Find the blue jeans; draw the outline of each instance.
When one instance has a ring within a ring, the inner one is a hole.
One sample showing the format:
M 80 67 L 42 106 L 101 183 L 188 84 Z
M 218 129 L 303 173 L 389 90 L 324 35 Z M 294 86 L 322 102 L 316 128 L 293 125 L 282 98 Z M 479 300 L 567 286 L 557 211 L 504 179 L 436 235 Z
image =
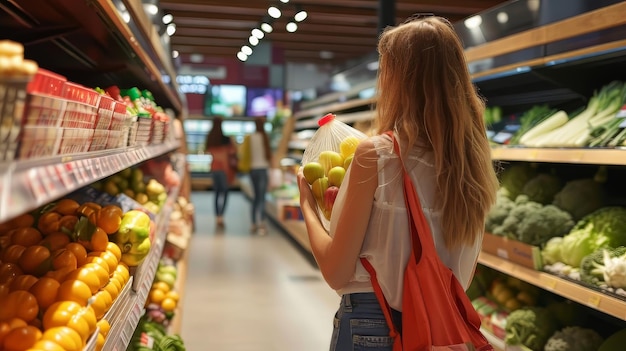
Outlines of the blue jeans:
M 252 207 L 251 220 L 252 218 L 252 224 L 257 224 L 261 222 L 265 219 L 265 213 L 264 211 L 266 195 L 269 180 L 268 175 L 268 169 L 252 169 L 250 172 L 250 177 L 252 185 L 253 190 Z
M 393 340 L 389 335 L 389 330 L 383 313 L 374 293 L 354 293 L 342 295 L 340 306 L 334 318 L 333 332 L 331 340 L 330 351 L 392 351 Z M 401 313 L 392 309 L 392 316 L 394 323 L 398 330 L 401 330 Z
M 223 216 L 226 208 L 229 186 L 226 173 L 220 170 L 216 170 L 211 172 L 212 177 L 213 181 L 213 189 L 215 193 L 215 212 L 216 216 Z

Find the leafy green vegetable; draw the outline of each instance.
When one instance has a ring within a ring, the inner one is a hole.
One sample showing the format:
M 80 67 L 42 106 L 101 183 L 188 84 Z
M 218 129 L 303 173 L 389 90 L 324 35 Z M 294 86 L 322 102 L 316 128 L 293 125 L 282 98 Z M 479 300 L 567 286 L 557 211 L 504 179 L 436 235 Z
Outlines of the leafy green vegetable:
M 566 327 L 561 330 L 554 333 L 547 342 L 544 349 L 546 351 L 596 351 L 604 341 L 602 337 L 594 330 L 577 326 L 573 326 L 569 327 Z
M 537 105 L 522 114 L 519 119 L 520 123 L 520 127 L 511 139 L 510 143 L 515 145 L 520 143 L 520 139 L 524 134 L 543 121 L 554 114 L 557 110 L 551 108 L 546 105 Z
M 580 265 L 580 277 L 583 282 L 593 285 L 598 286 L 604 282 L 604 276 L 602 271 L 597 268 L 604 267 L 604 253 L 605 249 L 609 253 L 610 257 L 618 257 L 626 254 L 626 246 L 621 246 L 616 248 L 605 248 L 597 250 L 583 258 Z
M 510 345 L 522 344 L 534 351 L 542 351 L 547 341 L 558 328 L 558 323 L 548 309 L 540 307 L 524 307 L 510 313 L 508 317 L 505 329 L 506 333 L 505 342 Z
M 561 252 L 563 263 L 567 264 L 573 267 L 579 267 L 583 258 L 588 255 L 601 248 L 612 247 L 617 247 L 622 245 L 626 245 L 626 208 L 613 206 L 599 209 L 581 219 L 568 234 L 563 237 Z
M 561 237 L 553 237 L 546 242 L 545 245 L 541 251 L 542 259 L 544 265 L 549 265 L 553 264 L 557 262 L 562 262 L 561 249 L 563 238 Z
M 561 179 L 554 175 L 545 173 L 541 173 L 528 181 L 524 186 L 521 193 L 528 196 L 530 201 L 538 202 L 545 205 L 552 203 L 555 195 L 562 189 L 563 185 Z

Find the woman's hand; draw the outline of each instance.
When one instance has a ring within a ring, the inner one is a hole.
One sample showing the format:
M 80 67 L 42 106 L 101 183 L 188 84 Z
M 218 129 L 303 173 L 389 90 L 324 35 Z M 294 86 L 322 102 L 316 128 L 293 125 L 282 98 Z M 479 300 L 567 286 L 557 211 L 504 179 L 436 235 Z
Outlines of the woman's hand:
M 313 216 L 319 220 L 316 201 L 312 193 L 310 186 L 306 180 L 303 174 L 302 167 L 299 171 L 297 177 L 300 195 L 300 206 L 305 220 L 311 220 Z

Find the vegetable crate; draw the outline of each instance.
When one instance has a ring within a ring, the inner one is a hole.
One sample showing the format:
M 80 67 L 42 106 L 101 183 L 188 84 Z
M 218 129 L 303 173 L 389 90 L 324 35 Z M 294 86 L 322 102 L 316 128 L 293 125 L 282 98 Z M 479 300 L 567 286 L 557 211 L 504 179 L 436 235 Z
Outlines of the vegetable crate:
M 530 245 L 508 238 L 494 235 L 489 233 L 485 233 L 483 238 L 482 251 L 531 269 L 540 270 L 542 269 L 543 265 L 541 257 L 541 252 L 539 247 Z

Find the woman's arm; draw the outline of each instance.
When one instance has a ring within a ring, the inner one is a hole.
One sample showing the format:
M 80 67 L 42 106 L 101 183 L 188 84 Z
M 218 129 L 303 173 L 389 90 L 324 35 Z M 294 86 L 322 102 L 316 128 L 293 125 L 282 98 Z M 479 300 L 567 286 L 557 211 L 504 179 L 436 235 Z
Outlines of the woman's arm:
M 345 200 L 341 208 L 335 208 L 334 211 L 340 211 L 334 237 L 329 236 L 319 219 L 315 200 L 308 184 L 300 171 L 299 175 L 300 201 L 313 253 L 324 277 L 330 287 L 336 290 L 346 285 L 354 273 L 368 223 L 375 192 L 378 184 L 377 169 L 377 161 L 378 157 L 372 141 L 365 140 L 359 144 L 350 167 L 349 178 L 345 185 Z

